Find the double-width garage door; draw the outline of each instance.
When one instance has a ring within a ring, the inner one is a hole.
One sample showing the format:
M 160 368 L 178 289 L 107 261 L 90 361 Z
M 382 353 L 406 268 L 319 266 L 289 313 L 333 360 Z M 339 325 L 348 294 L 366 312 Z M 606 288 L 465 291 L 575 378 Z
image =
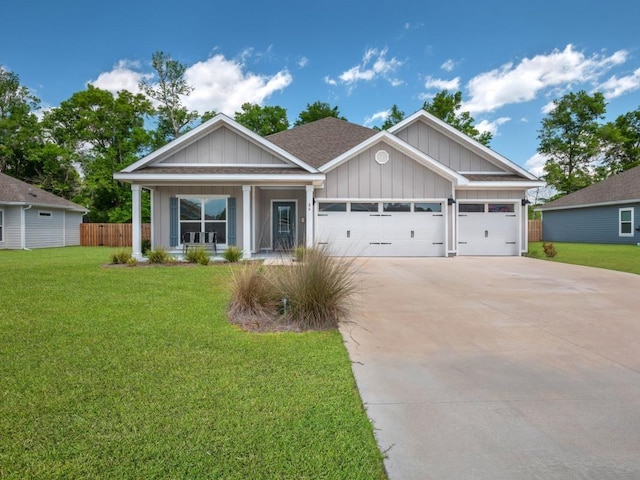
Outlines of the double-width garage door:
M 319 202 L 318 207 L 316 229 L 316 240 L 321 245 L 326 245 L 333 255 L 360 256 L 446 256 L 445 234 L 446 222 L 443 202 L 404 202 Z
M 518 240 L 519 226 L 516 203 L 472 203 L 458 202 L 458 255 L 498 255 L 511 256 L 518 255 Z

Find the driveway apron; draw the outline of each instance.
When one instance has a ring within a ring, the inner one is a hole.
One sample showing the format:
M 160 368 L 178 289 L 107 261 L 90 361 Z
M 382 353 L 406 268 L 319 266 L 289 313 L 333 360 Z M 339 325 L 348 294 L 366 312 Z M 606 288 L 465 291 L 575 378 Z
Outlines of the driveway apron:
M 386 454 L 385 465 L 391 480 L 463 479 L 640 479 L 640 276 L 604 270 L 517 257 L 461 257 L 424 259 L 363 259 L 358 277 L 363 289 L 353 322 L 341 328 L 351 358 L 356 381 L 382 451 Z

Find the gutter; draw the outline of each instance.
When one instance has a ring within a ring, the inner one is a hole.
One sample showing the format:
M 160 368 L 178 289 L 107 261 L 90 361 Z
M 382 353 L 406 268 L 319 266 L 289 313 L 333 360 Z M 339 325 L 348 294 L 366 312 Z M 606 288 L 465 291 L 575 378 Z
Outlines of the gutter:
M 31 204 L 28 205 L 22 208 L 21 213 L 21 250 L 32 251 L 26 247 L 26 221 L 25 212 L 33 207 L 32 206 Z

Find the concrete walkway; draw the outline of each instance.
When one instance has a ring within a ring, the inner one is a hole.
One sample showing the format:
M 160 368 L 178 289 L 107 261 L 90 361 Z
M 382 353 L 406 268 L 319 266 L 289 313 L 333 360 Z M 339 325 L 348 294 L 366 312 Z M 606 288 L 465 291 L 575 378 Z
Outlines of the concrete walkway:
M 353 323 L 342 328 L 362 399 L 374 426 L 380 448 L 387 453 L 386 466 L 391 480 L 538 479 L 640 479 L 640 276 L 524 258 L 496 258 L 462 257 L 426 259 L 365 259 L 359 274 L 365 292 Z

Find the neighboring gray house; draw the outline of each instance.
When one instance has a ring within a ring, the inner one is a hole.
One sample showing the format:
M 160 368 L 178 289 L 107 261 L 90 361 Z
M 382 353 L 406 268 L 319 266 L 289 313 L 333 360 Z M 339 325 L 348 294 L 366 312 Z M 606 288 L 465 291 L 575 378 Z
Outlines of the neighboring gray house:
M 246 257 L 262 251 L 286 249 L 294 245 L 326 245 L 335 255 L 392 256 L 518 255 L 527 251 L 527 214 L 525 202 L 527 190 L 545 184 L 527 171 L 421 109 L 388 131 L 378 131 L 329 117 L 263 138 L 223 114 L 217 116 L 114 175 L 115 179 L 132 184 L 133 256 L 141 258 L 140 216 L 140 189 L 151 192 L 152 246 L 164 245 L 178 251 L 190 232 L 213 231 L 217 233 L 219 251 L 232 244 L 241 247 Z
M 0 249 L 26 249 L 80 245 L 80 224 L 87 209 L 72 202 L 2 173 L 0 173 Z
M 640 166 L 638 166 L 553 201 L 537 209 L 543 213 L 543 237 L 544 241 L 619 244 L 633 244 L 640 243 Z

